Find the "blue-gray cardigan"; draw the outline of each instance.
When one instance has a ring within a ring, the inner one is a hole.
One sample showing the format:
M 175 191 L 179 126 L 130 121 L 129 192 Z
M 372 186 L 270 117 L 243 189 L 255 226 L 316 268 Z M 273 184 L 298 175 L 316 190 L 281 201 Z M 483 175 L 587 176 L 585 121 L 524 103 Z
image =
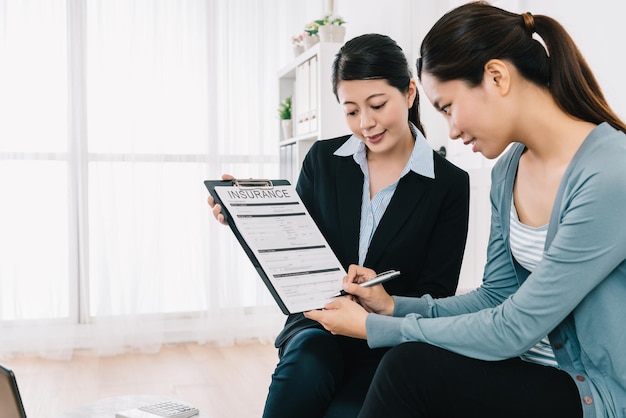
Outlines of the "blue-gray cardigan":
M 420 298 L 395 297 L 394 317 L 369 314 L 367 320 L 368 343 L 371 347 L 392 346 L 408 341 L 423 341 L 470 357 L 487 360 L 498 360 L 519 356 L 548 334 L 560 368 L 569 373 L 578 387 L 585 417 L 626 417 L 626 252 L 626 135 L 605 123 L 596 127 L 585 140 L 567 168 L 559 188 L 550 220 L 544 257 L 531 275 L 512 258 L 509 240 L 509 219 L 515 175 L 524 146 L 517 143 L 497 162 L 492 171 L 491 201 L 492 215 L 486 267 L 481 287 L 468 294 L 435 300 L 427 295 Z

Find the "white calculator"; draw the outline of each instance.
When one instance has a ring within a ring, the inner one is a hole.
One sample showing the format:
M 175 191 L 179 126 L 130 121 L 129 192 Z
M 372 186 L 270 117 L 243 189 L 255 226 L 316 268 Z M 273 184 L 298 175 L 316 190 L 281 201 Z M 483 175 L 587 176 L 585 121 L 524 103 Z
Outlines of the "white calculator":
M 196 408 L 190 405 L 175 401 L 165 401 L 141 406 L 132 410 L 118 412 L 115 418 L 155 418 L 159 417 L 170 418 L 189 418 L 199 414 L 199 410 Z
M 199 414 L 199 410 L 192 406 L 180 402 L 170 401 L 141 406 L 137 409 L 162 417 L 171 418 L 188 418 Z

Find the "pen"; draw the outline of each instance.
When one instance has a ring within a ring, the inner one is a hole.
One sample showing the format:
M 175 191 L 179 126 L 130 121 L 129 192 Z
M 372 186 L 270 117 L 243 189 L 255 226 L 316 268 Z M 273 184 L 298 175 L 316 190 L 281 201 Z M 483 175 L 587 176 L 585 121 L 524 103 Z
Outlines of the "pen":
M 400 276 L 400 272 L 395 270 L 388 270 L 390 271 L 383 272 L 378 274 L 371 279 L 367 281 L 360 283 L 360 286 L 365 287 L 370 287 L 375 285 L 381 283 L 385 282 L 394 278 Z M 345 296 L 349 294 L 343 289 L 331 297 Z

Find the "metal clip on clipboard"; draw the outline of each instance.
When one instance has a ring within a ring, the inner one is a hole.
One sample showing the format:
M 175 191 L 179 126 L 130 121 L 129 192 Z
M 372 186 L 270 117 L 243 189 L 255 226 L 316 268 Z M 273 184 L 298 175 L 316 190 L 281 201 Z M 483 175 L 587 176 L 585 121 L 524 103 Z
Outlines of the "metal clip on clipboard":
M 241 189 L 273 189 L 273 182 L 268 179 L 233 179 L 233 185 Z

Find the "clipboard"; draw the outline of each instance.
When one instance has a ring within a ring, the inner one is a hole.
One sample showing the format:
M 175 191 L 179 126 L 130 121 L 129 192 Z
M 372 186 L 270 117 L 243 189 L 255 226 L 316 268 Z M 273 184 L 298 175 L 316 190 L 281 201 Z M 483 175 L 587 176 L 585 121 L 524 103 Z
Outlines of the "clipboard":
M 293 186 L 288 180 L 252 179 L 237 179 L 235 180 L 205 180 L 204 184 L 213 198 L 222 208 L 226 221 L 281 310 L 285 315 L 323 308 L 341 288 L 346 272 L 307 210 Z

